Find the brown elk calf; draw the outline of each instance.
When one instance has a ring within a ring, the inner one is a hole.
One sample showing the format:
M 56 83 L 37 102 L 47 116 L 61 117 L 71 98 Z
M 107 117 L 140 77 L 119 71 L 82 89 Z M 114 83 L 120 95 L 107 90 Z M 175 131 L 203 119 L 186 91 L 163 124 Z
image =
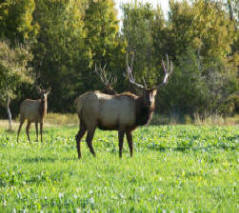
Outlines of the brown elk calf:
M 86 141 L 91 153 L 95 156 L 95 153 L 92 145 L 92 141 L 95 130 L 97 127 L 103 130 L 118 130 L 119 150 L 119 157 L 122 158 L 122 152 L 124 135 L 126 134 L 131 157 L 133 154 L 133 150 L 132 131 L 137 127 L 147 124 L 151 119 L 155 106 L 155 98 L 159 87 L 166 84 L 169 76 L 173 70 L 172 62 L 168 72 L 169 64 L 169 60 L 166 69 L 164 62 L 162 61 L 165 74 L 163 82 L 156 87 L 151 89 L 147 89 L 146 86 L 136 83 L 132 73 L 132 66 L 130 67 L 127 62 L 127 72 L 130 83 L 143 90 L 143 95 L 139 96 L 133 94 L 129 92 L 111 95 L 97 91 L 87 92 L 78 97 L 75 101 L 77 111 L 80 122 L 80 128 L 76 137 L 77 150 L 79 160 L 81 157 L 80 142 L 86 131 L 87 131 L 87 136 Z
M 39 88 L 39 92 L 41 96 L 41 98 L 37 100 L 35 100 L 27 99 L 22 102 L 20 106 L 20 123 L 17 135 L 17 141 L 18 143 L 19 134 L 21 130 L 23 124 L 25 120 L 27 120 L 26 133 L 29 141 L 30 143 L 29 130 L 30 126 L 32 122 L 34 122 L 36 131 L 37 140 L 38 142 L 38 122 L 40 123 L 40 127 L 41 143 L 42 141 L 42 136 L 43 122 L 44 118 L 47 113 L 47 97 L 50 92 L 50 89 L 46 90 L 42 89 Z

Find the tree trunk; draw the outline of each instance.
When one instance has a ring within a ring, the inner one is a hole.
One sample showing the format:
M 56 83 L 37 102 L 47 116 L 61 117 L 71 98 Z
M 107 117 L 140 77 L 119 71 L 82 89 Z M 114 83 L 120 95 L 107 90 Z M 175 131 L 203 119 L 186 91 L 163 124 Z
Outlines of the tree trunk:
M 229 9 L 230 20 L 233 21 L 234 20 L 232 7 L 231 2 L 231 0 L 227 0 L 228 9 Z
M 9 96 L 7 96 L 7 100 L 6 107 L 8 116 L 9 126 L 9 130 L 12 130 L 12 116 L 10 108 L 10 104 L 11 100 Z

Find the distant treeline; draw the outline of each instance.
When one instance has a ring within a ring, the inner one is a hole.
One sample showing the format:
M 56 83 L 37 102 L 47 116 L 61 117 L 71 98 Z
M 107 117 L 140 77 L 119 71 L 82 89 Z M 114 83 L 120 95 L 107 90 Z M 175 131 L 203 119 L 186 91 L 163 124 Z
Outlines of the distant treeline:
M 143 78 L 149 87 L 156 85 L 163 77 L 161 62 L 168 55 L 174 66 L 174 71 L 167 86 L 158 93 L 156 111 L 163 113 L 187 114 L 192 115 L 196 113 L 202 115 L 214 113 L 230 114 L 239 112 L 238 74 L 239 68 L 239 0 L 233 0 L 228 1 L 198 0 L 170 1 L 169 13 L 164 15 L 160 6 L 154 8 L 149 4 L 144 4 L 139 1 L 122 5 L 123 17 L 122 23 L 118 21 L 114 0 L 109 0 L 0 0 L 0 98 L 1 102 L 0 113 L 1 118 L 7 118 L 6 107 L 10 107 L 15 117 L 18 113 L 20 102 L 26 98 L 39 99 L 35 85 L 45 88 L 51 87 L 52 91 L 49 97 L 49 112 L 74 112 L 73 102 L 77 96 L 88 90 L 104 89 L 104 86 L 94 71 L 95 65 L 105 67 L 107 77 L 117 79 L 112 86 L 118 92 L 129 90 L 136 92 L 128 83 L 124 76 L 126 60 L 126 55 L 130 58 L 134 56 L 133 72 L 137 81 L 143 84 Z

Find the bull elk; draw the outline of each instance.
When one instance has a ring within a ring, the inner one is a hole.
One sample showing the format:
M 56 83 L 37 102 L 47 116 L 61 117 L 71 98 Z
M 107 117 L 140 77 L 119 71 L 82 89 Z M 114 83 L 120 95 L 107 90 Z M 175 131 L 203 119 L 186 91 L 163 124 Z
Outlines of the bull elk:
M 27 99 L 22 102 L 20 106 L 20 123 L 17 135 L 17 143 L 18 141 L 20 132 L 23 124 L 25 120 L 27 120 L 26 133 L 29 141 L 30 143 L 29 130 L 30 126 L 33 121 L 35 124 L 36 134 L 37 140 L 38 142 L 38 123 L 40 123 L 40 127 L 41 143 L 42 141 L 42 136 L 43 122 L 44 118 L 47 113 L 47 97 L 50 92 L 50 89 L 46 90 L 39 88 L 38 88 L 41 98 L 37 100 L 35 100 Z
M 167 83 L 169 77 L 173 70 L 173 65 L 171 61 L 170 64 L 167 56 L 167 67 L 162 59 L 162 66 L 165 74 L 164 77 L 163 82 L 151 89 L 147 89 L 146 85 L 142 85 L 136 82 L 132 73 L 132 68 L 133 60 L 130 67 L 126 59 L 126 71 L 127 77 L 130 83 L 143 90 L 143 95 L 138 96 L 129 92 L 111 95 L 103 93 L 99 91 L 91 91 L 83 94 L 76 98 L 75 103 L 80 123 L 80 127 L 76 137 L 76 144 L 79 160 L 81 157 L 80 141 L 87 131 L 86 141 L 91 153 L 95 156 L 95 152 L 92 145 L 92 141 L 96 128 L 104 130 L 118 130 L 119 150 L 119 157 L 122 158 L 122 152 L 124 136 L 126 133 L 126 135 L 131 157 L 133 156 L 133 147 L 132 132 L 135 128 L 147 124 L 151 120 L 155 105 L 155 98 L 159 88 Z

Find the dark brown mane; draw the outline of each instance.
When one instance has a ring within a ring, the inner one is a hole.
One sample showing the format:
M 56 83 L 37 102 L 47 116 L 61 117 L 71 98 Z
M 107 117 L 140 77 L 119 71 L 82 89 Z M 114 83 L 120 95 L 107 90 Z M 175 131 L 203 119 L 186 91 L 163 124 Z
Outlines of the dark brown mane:
M 44 99 L 40 99 L 40 105 L 39 109 L 40 117 L 42 118 L 44 116 L 45 112 L 45 103 Z
M 144 103 L 144 101 L 143 97 L 139 97 L 136 101 L 136 111 L 135 109 L 136 117 L 136 126 L 140 126 L 148 124 L 152 118 L 153 113 L 155 109 L 155 108 L 153 105 L 152 107 L 148 106 Z
M 106 94 L 113 95 L 117 94 L 115 90 L 110 86 L 105 87 L 102 91 L 102 92 Z

